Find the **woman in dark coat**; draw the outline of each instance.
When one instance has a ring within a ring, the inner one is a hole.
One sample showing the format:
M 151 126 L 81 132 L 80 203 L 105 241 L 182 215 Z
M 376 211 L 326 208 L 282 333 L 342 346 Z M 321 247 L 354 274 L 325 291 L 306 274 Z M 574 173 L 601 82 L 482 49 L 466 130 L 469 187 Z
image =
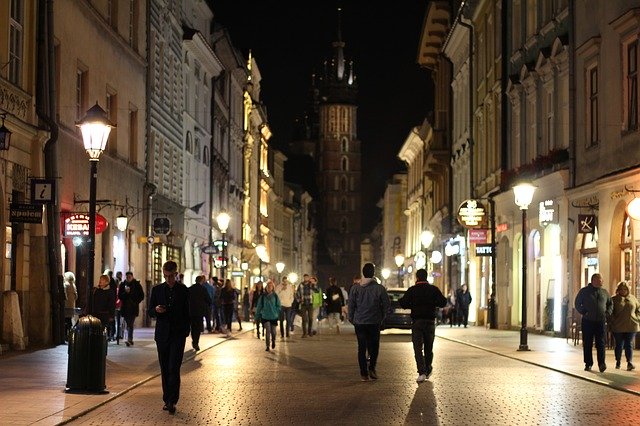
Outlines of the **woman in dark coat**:
M 203 284 L 205 280 L 205 275 L 196 276 L 195 284 L 188 288 L 189 300 L 189 307 L 191 328 L 192 346 L 194 350 L 199 351 L 199 338 L 204 329 L 203 324 L 203 319 L 208 311 L 210 311 L 212 302 L 209 292 Z
M 254 284 L 254 288 L 251 294 L 251 311 L 254 315 L 254 322 L 257 332 L 257 338 L 260 338 L 260 321 L 255 319 L 255 313 L 259 299 L 263 295 L 264 291 L 263 285 L 262 281 L 259 281 Z
M 97 286 L 93 288 L 92 294 L 93 300 L 93 312 L 89 313 L 101 320 L 103 328 L 108 327 L 110 321 L 114 320 L 115 310 L 115 298 L 110 288 L 110 279 L 108 275 L 101 275 Z

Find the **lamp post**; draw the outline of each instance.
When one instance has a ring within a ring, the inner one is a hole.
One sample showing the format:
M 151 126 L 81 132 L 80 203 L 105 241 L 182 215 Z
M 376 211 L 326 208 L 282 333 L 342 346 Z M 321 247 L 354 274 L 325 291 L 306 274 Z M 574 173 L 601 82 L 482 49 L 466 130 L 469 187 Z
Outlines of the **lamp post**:
M 257 256 L 258 256 L 259 260 L 259 280 L 262 281 L 262 263 L 266 261 L 266 247 L 262 244 L 258 244 L 255 248 Z
M 285 263 L 280 261 L 275 264 L 276 269 L 279 275 L 278 278 L 278 282 L 280 283 L 281 279 L 282 281 L 281 275 L 285 268 Z
M 383 278 L 385 281 L 385 286 L 387 285 L 387 281 L 390 276 L 391 272 L 389 268 L 384 268 L 381 270 L 381 274 Z
M 427 269 L 426 267 L 428 274 L 430 271 L 430 263 L 429 248 L 432 243 L 434 238 L 434 234 L 430 230 L 426 230 L 421 233 L 420 238 L 423 247 L 424 247 L 427 260 Z
M 115 127 L 108 119 L 105 111 L 97 103 L 88 110 L 85 116 L 76 124 L 81 130 L 85 150 L 89 156 L 90 164 L 89 225 L 88 247 L 89 255 L 87 267 L 88 290 L 87 299 L 87 314 L 93 314 L 93 301 L 91 296 L 92 292 L 94 275 L 95 249 L 96 199 L 97 173 L 97 165 L 100 156 L 105 149 L 108 138 L 112 127 Z
M 528 339 L 527 324 L 527 249 L 526 212 L 531 202 L 536 188 L 534 185 L 527 183 L 522 183 L 513 187 L 515 202 L 522 212 L 522 296 L 522 314 L 520 337 L 520 343 L 518 351 L 529 351 L 527 339 Z
M 398 268 L 398 285 L 399 287 L 403 287 L 403 281 L 401 276 L 402 268 L 403 263 L 404 265 L 405 256 L 400 253 L 394 257 L 395 263 Z
M 226 254 L 226 232 L 228 228 L 230 220 L 229 214 L 223 211 L 217 215 L 216 220 L 219 228 L 222 234 L 222 274 L 223 286 L 226 279 L 226 267 L 227 263 Z

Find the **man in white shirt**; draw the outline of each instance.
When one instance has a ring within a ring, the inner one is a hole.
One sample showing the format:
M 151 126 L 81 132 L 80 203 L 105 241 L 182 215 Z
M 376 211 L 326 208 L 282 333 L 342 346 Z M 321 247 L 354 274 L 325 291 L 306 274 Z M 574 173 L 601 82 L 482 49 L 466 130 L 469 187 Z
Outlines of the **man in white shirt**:
M 286 320 L 286 336 L 288 339 L 290 334 L 291 308 L 293 303 L 295 288 L 288 281 L 286 276 L 282 278 L 282 282 L 276 286 L 275 291 L 280 300 L 281 306 L 279 321 L 280 321 L 280 329 L 281 339 L 284 339 L 285 335 L 285 329 L 284 324 Z

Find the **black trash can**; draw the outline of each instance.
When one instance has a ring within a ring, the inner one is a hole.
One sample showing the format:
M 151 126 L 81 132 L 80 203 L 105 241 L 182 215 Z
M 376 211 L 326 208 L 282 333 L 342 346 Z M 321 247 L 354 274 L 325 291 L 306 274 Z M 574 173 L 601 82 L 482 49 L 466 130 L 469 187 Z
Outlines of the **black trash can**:
M 103 326 L 98 318 L 91 316 L 86 316 L 80 318 L 72 330 L 69 337 L 68 362 L 68 368 L 66 388 L 67 392 L 101 392 L 105 390 L 106 357 L 107 351 L 107 338 Z

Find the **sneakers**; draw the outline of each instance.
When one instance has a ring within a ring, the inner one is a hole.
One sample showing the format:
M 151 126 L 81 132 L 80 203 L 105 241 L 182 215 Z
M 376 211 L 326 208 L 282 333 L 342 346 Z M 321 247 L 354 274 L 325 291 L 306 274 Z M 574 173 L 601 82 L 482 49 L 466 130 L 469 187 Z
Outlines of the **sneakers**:
M 419 374 L 416 380 L 417 383 L 422 383 L 426 381 L 427 379 L 427 375 L 425 374 Z
M 369 376 L 367 375 L 361 375 L 361 381 L 365 382 L 368 381 L 369 381 Z
M 606 364 L 599 364 L 599 371 L 602 372 L 606 371 L 607 367 Z
M 620 360 L 616 360 L 615 369 L 620 369 L 621 365 L 621 364 Z
M 375 380 L 379 379 L 378 378 L 377 374 L 375 370 L 376 369 L 369 369 L 369 375 L 370 379 Z
M 627 365 L 627 371 L 631 371 L 635 369 L 635 366 L 630 362 L 628 362 Z

